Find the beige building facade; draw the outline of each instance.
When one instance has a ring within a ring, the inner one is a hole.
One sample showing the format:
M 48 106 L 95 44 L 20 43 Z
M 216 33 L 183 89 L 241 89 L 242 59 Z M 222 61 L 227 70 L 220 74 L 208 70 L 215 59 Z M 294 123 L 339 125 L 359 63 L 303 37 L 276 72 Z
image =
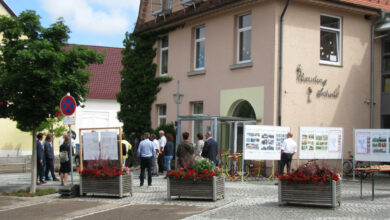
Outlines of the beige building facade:
M 373 40 L 373 36 L 381 36 L 381 31 L 371 31 L 384 22 L 381 20 L 387 12 L 371 5 L 358 4 L 353 1 L 286 1 L 282 0 L 194 1 L 177 0 L 157 1 L 142 0 L 135 33 L 139 34 L 177 25 L 179 27 L 163 36 L 156 44 L 157 54 L 155 61 L 158 66 L 158 75 L 167 75 L 173 78 L 171 82 L 161 85 L 162 89 L 158 95 L 152 110 L 152 126 L 156 127 L 161 123 L 175 122 L 177 116 L 176 105 L 172 96 L 177 92 L 177 81 L 180 80 L 180 93 L 184 95 L 180 107 L 180 115 L 195 115 L 236 116 L 256 119 L 257 124 L 289 126 L 298 142 L 299 126 L 344 127 L 344 158 L 348 158 L 348 151 L 353 151 L 353 128 L 381 128 L 385 124 L 382 105 L 383 95 L 382 89 L 383 39 L 378 37 Z M 208 124 L 190 121 L 182 126 L 182 131 L 191 131 L 192 137 L 199 131 L 205 132 Z

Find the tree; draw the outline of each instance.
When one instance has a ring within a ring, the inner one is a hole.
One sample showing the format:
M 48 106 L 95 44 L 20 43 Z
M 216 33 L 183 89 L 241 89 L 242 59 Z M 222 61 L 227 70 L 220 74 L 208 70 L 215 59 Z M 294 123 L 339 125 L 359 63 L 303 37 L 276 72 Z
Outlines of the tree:
M 133 131 L 138 136 L 146 131 L 151 131 L 151 120 L 150 116 L 152 104 L 155 101 L 157 93 L 162 89 L 159 87 L 160 83 L 172 81 L 172 77 L 156 77 L 156 64 L 152 62 L 156 54 L 156 49 L 153 47 L 157 39 L 158 34 L 154 33 L 146 35 L 135 35 L 127 33 L 123 44 L 125 47 L 122 52 L 123 56 L 122 60 L 123 68 L 121 72 L 122 81 L 121 82 L 121 92 L 117 94 L 117 100 L 121 106 L 118 115 L 119 120 L 124 123 L 123 128 L 125 134 L 130 135 Z
M 86 70 L 87 66 L 93 63 L 102 63 L 103 57 L 95 51 L 87 49 L 86 47 L 76 46 L 67 51 L 63 49 L 69 38 L 70 31 L 61 18 L 47 28 L 41 27 L 40 18 L 34 11 L 28 10 L 23 12 L 17 17 L 12 17 L 0 16 L 0 32 L 3 33 L 2 46 L 0 50 L 0 100 L 3 103 L 0 106 L 0 117 L 7 117 L 17 122 L 17 126 L 21 131 L 33 131 L 33 138 L 31 184 L 30 191 L 35 192 L 36 184 L 37 160 L 36 137 L 38 127 L 43 123 L 56 116 L 56 108 L 59 104 L 60 98 L 69 93 L 74 97 L 78 106 L 84 100 L 89 91 L 84 85 L 89 82 L 89 77 L 92 73 Z

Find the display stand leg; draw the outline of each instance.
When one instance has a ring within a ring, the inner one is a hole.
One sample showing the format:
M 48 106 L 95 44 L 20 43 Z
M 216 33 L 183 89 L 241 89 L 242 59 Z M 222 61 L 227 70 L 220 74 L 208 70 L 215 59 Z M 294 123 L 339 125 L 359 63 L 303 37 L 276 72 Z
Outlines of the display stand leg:
M 359 179 L 360 177 L 360 197 L 362 200 L 363 196 L 362 195 L 363 181 L 362 175 L 360 175 Z
M 375 195 L 374 190 L 375 192 L 375 184 L 374 177 L 374 173 L 371 173 L 372 185 L 372 202 L 374 199 Z

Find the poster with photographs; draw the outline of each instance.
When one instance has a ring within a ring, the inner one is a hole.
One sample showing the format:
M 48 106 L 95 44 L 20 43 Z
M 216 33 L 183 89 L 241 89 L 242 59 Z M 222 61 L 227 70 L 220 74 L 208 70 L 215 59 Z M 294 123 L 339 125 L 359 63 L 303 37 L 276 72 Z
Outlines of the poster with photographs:
M 300 127 L 299 144 L 299 159 L 341 159 L 342 155 L 343 133 L 343 128 L 327 127 Z
M 291 129 L 288 127 L 269 126 L 257 125 L 245 125 L 244 138 L 244 160 L 280 160 L 280 151 L 282 142 L 287 138 L 287 134 Z
M 390 139 L 390 129 L 354 129 L 354 158 L 358 161 L 386 162 L 390 162 L 390 151 L 389 147 Z

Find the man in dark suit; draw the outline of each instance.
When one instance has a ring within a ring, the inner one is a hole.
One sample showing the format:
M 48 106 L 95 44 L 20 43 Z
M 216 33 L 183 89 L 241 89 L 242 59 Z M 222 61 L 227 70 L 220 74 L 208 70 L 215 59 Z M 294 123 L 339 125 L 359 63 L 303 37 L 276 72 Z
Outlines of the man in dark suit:
M 201 155 L 202 157 L 210 159 L 213 163 L 214 161 L 214 169 L 217 164 L 217 159 L 216 159 L 218 152 L 218 146 L 217 142 L 213 139 L 211 131 L 210 131 L 206 133 L 206 141 L 204 144 L 203 150 Z
M 38 185 L 45 183 L 47 183 L 43 180 L 44 172 L 43 168 L 44 162 L 44 156 L 45 158 L 42 142 L 43 138 L 43 134 L 41 133 L 40 132 L 37 136 L 37 159 L 38 171 L 37 175 L 39 179 L 39 182 L 37 182 L 37 186 Z
M 52 135 L 50 134 L 49 133 L 46 137 L 44 144 L 45 152 L 46 166 L 45 177 L 46 181 L 50 179 L 48 175 L 50 170 L 53 180 L 54 181 L 60 181 L 56 178 L 54 170 L 54 155 L 52 143 Z

